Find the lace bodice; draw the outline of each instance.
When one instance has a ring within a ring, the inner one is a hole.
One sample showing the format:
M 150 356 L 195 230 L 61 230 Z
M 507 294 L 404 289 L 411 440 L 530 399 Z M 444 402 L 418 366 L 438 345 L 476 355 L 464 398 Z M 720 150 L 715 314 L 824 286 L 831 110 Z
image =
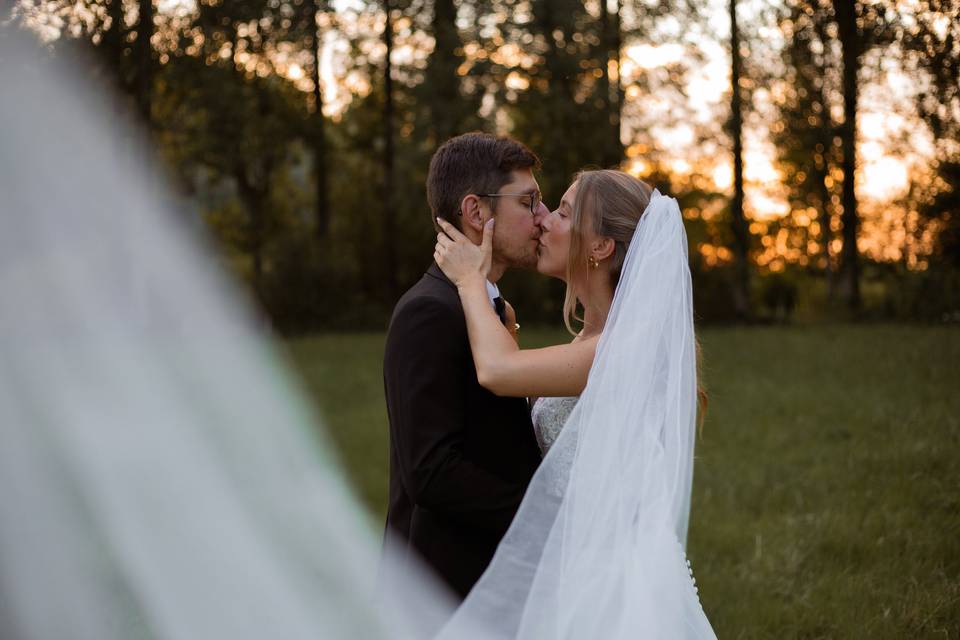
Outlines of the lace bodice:
M 567 419 L 579 400 L 578 396 L 573 397 L 541 397 L 536 400 L 532 409 L 532 419 L 535 435 L 542 454 L 545 455 L 560 433 Z

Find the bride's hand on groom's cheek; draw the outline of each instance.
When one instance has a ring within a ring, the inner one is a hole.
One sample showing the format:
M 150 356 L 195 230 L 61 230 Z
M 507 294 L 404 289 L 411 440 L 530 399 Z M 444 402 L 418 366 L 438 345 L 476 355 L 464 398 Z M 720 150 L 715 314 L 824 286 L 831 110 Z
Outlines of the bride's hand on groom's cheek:
M 459 287 L 472 279 L 481 283 L 486 280 L 491 264 L 493 224 L 492 218 L 485 227 L 482 244 L 478 246 L 445 220 L 438 219 L 437 222 L 442 230 L 437 236 L 437 242 L 435 246 L 434 258 L 446 276 Z

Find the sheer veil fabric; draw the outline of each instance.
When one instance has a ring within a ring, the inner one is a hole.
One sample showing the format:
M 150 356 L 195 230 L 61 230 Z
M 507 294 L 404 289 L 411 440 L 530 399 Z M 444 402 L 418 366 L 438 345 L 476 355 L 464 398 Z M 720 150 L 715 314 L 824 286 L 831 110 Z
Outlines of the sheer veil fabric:
M 431 636 L 453 608 L 426 576 L 407 577 L 406 589 L 387 598 L 377 592 L 381 535 L 354 497 L 302 394 L 251 313 L 188 227 L 188 214 L 157 193 L 158 180 L 146 167 L 136 135 L 117 119 L 117 103 L 89 84 L 86 69 L 56 59 L 9 28 L 0 33 L 0 317 L 0 637 L 12 640 L 251 639 L 417 639 Z
M 598 638 L 705 639 L 716 638 L 700 604 L 685 552 L 692 483 L 697 391 L 691 280 L 688 266 L 687 242 L 677 201 L 655 191 L 628 249 L 625 265 L 584 393 L 532 481 L 516 517 L 484 575 L 440 635 L 444 640 L 481 638 L 554 639 Z

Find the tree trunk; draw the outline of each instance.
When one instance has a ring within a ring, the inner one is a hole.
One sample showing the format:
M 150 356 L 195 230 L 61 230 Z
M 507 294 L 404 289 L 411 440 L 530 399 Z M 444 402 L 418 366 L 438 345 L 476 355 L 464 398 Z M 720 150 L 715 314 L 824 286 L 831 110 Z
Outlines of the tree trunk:
M 123 55 L 126 44 L 125 40 L 127 31 L 125 23 L 125 18 L 122 0 L 108 0 L 107 9 L 107 14 L 110 18 L 110 27 L 102 37 L 102 46 L 107 49 L 108 55 L 115 56 L 113 63 L 119 71 L 118 76 L 120 88 L 126 92 L 129 88 L 129 80 L 126 74 L 126 68 L 123 63 Z
M 153 61 L 151 40 L 154 33 L 154 13 L 153 0 L 139 0 L 139 21 L 137 33 L 136 50 L 137 67 L 136 78 L 136 91 L 138 108 L 144 121 L 149 128 L 151 124 L 151 97 L 153 69 Z
M 844 121 L 841 130 L 841 141 L 843 178 L 842 193 L 842 234 L 843 242 L 840 271 L 840 291 L 851 311 L 858 311 L 861 305 L 859 282 L 859 256 L 857 247 L 858 227 L 857 203 L 855 186 L 858 86 L 861 46 L 859 29 L 856 22 L 856 5 L 850 0 L 833 0 L 842 52 L 843 72 Z
M 460 83 L 457 71 L 456 49 L 461 45 L 456 26 L 456 9 L 453 0 L 435 0 L 434 5 L 433 26 L 435 45 L 431 60 L 435 65 L 430 79 L 433 83 L 437 102 L 431 109 L 431 117 L 435 140 L 433 146 L 438 145 L 458 132 L 456 119 L 460 110 L 455 107 L 460 101 Z
M 821 250 L 828 301 L 833 302 L 835 295 L 835 281 L 831 250 L 832 235 L 831 194 L 826 182 L 830 170 L 829 153 L 832 146 L 833 124 L 826 93 L 822 83 L 815 98 L 821 106 L 819 136 L 819 146 L 814 149 L 814 161 L 816 194 L 820 202 L 819 224 L 821 228 L 820 239 L 822 246 Z M 817 18 L 814 22 L 815 33 L 825 48 L 829 42 L 823 19 Z M 821 71 L 825 73 L 825 64 Z M 822 73 L 822 78 L 827 74 Z
M 314 156 L 315 208 L 316 236 L 321 239 L 327 236 L 329 225 L 327 166 L 327 149 L 325 135 L 325 118 L 323 112 L 323 92 L 321 72 L 321 56 L 322 36 L 318 20 L 324 0 L 311 0 L 308 6 L 308 18 L 309 42 L 312 52 L 313 75 L 314 85 L 313 92 L 312 139 Z
M 744 213 L 744 191 L 742 135 L 742 107 L 740 86 L 741 64 L 736 9 L 736 0 L 730 0 L 729 7 L 730 16 L 732 73 L 731 134 L 733 142 L 734 192 L 731 204 L 731 222 L 734 239 L 734 280 L 732 290 L 734 310 L 739 320 L 748 320 L 750 316 L 748 249 L 748 230 Z
M 251 231 L 252 241 L 251 250 L 253 261 L 253 283 L 254 289 L 259 296 L 263 294 L 262 279 L 263 275 L 264 217 L 264 212 L 261 198 L 257 197 L 251 204 Z
M 823 268 L 827 291 L 827 300 L 833 300 L 835 286 L 830 243 L 833 237 L 831 225 L 832 219 L 830 212 L 831 195 L 825 181 L 829 173 L 826 155 L 830 142 L 830 138 L 825 136 L 825 141 L 822 145 L 824 149 L 821 162 L 815 162 L 816 174 L 814 179 L 817 186 L 817 194 L 820 204 L 819 222 L 821 231 L 820 236 L 822 247 L 821 251 L 823 262 Z
M 600 33 L 601 53 L 599 60 L 602 66 L 598 92 L 601 98 L 602 120 L 601 134 L 603 137 L 600 143 L 603 167 L 617 167 L 623 159 L 623 149 L 620 136 L 621 83 L 619 77 L 620 39 L 620 4 L 618 0 L 615 15 L 612 20 L 606 0 L 600 0 Z M 615 69 L 616 77 L 612 77 L 610 71 L 612 65 Z
M 383 113 L 384 135 L 383 160 L 383 190 L 384 218 L 383 222 L 384 238 L 384 260 L 387 294 L 391 303 L 396 301 L 398 290 L 396 247 L 397 236 L 396 231 L 396 217 L 394 185 L 393 92 L 392 70 L 393 28 L 390 0 L 384 0 L 385 15 L 384 40 L 386 48 L 384 70 L 384 109 Z
M 249 215 L 247 246 L 249 250 L 252 264 L 252 286 L 258 298 L 262 295 L 263 257 L 263 250 L 265 245 L 266 225 L 266 212 L 267 192 L 259 185 L 255 184 L 256 177 L 252 181 L 244 164 L 239 164 L 235 176 L 240 197 Z
M 607 133 L 612 124 L 612 113 L 613 101 L 611 97 L 611 81 L 609 72 L 610 62 L 611 37 L 610 18 L 606 0 L 600 0 L 599 29 L 600 52 L 597 57 L 601 73 L 599 78 L 597 91 L 600 99 L 600 116 L 601 126 L 598 133 L 602 136 L 600 142 L 601 163 L 603 167 L 611 167 L 614 163 L 609 143 L 610 137 Z
M 612 28 L 612 41 L 611 46 L 616 76 L 614 83 L 613 104 L 611 110 L 612 123 L 611 130 L 611 148 L 616 158 L 616 164 L 622 163 L 624 151 L 621 135 L 622 108 L 624 101 L 624 93 L 623 84 L 620 76 L 621 70 L 622 27 L 621 18 L 621 11 L 622 5 L 621 0 L 616 0 L 614 18 Z
M 250 218 L 250 247 L 253 265 L 253 284 L 258 298 L 262 300 L 263 290 L 262 281 L 264 269 L 264 250 L 267 244 L 268 229 L 269 201 L 271 186 L 271 178 L 275 167 L 274 162 L 268 154 L 255 159 L 251 166 L 244 162 L 239 163 L 237 171 L 241 195 L 245 201 Z M 259 119 L 264 122 L 269 114 L 269 105 L 264 88 L 255 88 Z

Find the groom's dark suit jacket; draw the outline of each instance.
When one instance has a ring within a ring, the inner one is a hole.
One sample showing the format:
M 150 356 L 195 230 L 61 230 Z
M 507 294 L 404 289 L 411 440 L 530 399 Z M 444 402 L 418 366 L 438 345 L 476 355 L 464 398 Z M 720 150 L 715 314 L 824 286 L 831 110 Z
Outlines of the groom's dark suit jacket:
M 486 568 L 514 516 L 540 458 L 525 399 L 498 397 L 478 385 L 461 304 L 456 288 L 434 263 L 420 280 L 398 302 L 390 324 L 384 356 L 384 381 L 390 428 L 390 474 L 387 525 L 406 546 L 407 551 L 415 550 L 458 595 L 465 596 Z

